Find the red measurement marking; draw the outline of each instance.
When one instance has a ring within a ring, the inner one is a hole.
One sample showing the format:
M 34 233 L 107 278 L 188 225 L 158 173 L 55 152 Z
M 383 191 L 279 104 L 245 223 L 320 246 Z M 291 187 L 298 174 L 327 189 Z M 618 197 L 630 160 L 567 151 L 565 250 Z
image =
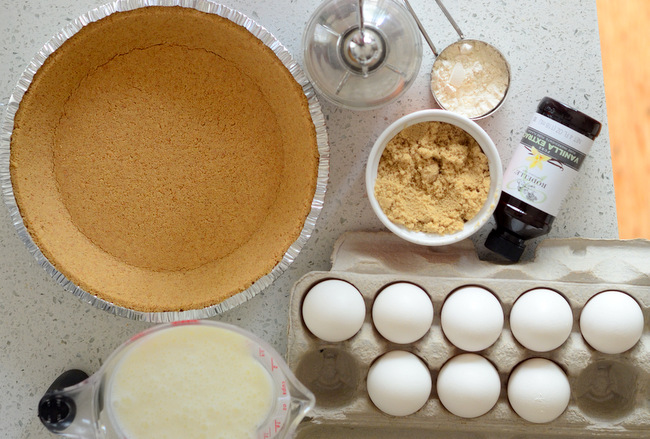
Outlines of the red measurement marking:
M 288 407 L 286 403 L 283 403 L 282 408 L 283 411 L 287 411 L 288 409 Z
M 274 363 L 274 362 L 273 358 L 271 358 L 271 371 L 273 371 L 279 367 Z
M 281 422 L 277 420 L 276 419 L 274 423 L 275 425 L 275 431 L 276 433 L 280 430 L 281 426 Z
M 282 395 L 287 395 L 287 390 L 286 381 L 282 381 L 281 385 Z
M 192 319 L 194 320 L 185 320 L 172 322 L 171 325 L 174 326 L 188 325 L 195 324 L 199 322 L 197 319 Z
M 259 347 L 259 351 L 258 353 L 259 357 L 265 357 L 265 353 L 264 349 L 260 348 Z

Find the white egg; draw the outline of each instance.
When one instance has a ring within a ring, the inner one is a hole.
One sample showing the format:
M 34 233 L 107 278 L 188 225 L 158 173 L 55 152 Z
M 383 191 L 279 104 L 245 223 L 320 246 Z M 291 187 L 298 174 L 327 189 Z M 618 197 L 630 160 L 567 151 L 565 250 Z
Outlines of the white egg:
M 366 311 L 364 299 L 356 287 L 345 281 L 335 279 L 323 280 L 311 288 L 305 297 L 302 306 L 302 315 L 306 326 L 316 337 L 329 342 L 337 342 L 349 339 L 359 331 L 363 324 Z
M 402 344 L 414 342 L 424 336 L 430 328 L 433 320 L 434 312 L 433 305 L 429 296 L 423 289 L 410 283 L 401 282 L 390 285 L 382 290 L 375 299 L 372 309 L 373 322 L 379 333 L 389 341 Z
M 390 415 L 397 416 L 406 416 L 416 412 L 425 405 L 430 396 L 432 385 L 431 373 L 425 363 L 417 356 L 409 352 L 397 350 L 388 352 L 373 363 L 369 370 L 367 378 L 367 389 L 369 397 L 378 409 Z
M 444 333 L 451 343 L 461 349 L 468 351 L 479 351 L 487 348 L 493 344 L 499 337 L 503 328 L 504 318 L 503 310 L 497 298 L 490 292 L 483 288 L 475 286 L 466 286 L 455 291 L 445 300 L 441 312 L 441 326 Z
M 552 421 L 562 414 L 568 405 L 570 398 L 570 387 L 568 379 L 563 370 L 555 363 L 547 359 L 539 358 L 532 358 L 521 363 L 514 369 L 509 378 L 507 390 L 509 402 L 516 413 L 527 421 L 535 423 L 544 423 Z
M 455 415 L 466 418 L 472 418 L 480 416 L 488 412 L 496 403 L 499 397 L 501 386 L 500 378 L 496 369 L 487 359 L 476 354 L 467 353 L 456 356 L 443 365 L 438 375 L 436 387 L 439 399 L 446 409 Z
M 515 301 L 510 314 L 510 326 L 513 336 L 525 347 L 531 350 L 542 352 L 550 351 L 559 347 L 566 341 L 571 332 L 573 324 L 573 314 L 570 306 L 566 299 L 558 293 L 552 290 L 543 288 L 537 288 L 524 293 Z
M 644 324 L 643 312 L 637 301 L 627 294 L 619 291 L 604 291 L 592 297 L 583 308 L 580 318 L 580 327 L 583 337 L 594 349 L 607 354 L 619 354 L 632 348 L 639 340 L 643 332 Z

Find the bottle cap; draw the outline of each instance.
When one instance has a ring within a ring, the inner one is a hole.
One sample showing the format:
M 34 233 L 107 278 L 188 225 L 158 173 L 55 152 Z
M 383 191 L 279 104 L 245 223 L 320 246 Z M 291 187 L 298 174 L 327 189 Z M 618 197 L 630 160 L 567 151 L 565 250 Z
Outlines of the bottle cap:
M 520 259 L 525 249 L 524 240 L 511 233 L 504 229 L 498 228 L 490 232 L 485 242 L 485 247 L 494 252 L 499 254 L 504 257 L 513 262 L 518 262 Z
M 538 112 L 568 127 L 593 140 L 599 135 L 602 126 L 600 122 L 585 114 L 563 103 L 548 97 L 544 97 L 540 102 L 537 109 Z

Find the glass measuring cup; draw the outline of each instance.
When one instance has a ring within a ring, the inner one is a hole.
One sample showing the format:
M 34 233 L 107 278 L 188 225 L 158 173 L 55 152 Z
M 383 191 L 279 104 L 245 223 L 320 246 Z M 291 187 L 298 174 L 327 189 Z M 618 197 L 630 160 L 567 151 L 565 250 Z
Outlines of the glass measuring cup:
M 157 417 L 150 423 L 155 424 L 159 420 L 173 418 L 177 415 L 185 422 L 196 422 L 176 437 L 190 437 L 190 430 L 204 422 L 225 432 L 238 415 L 235 410 L 225 420 L 216 408 L 211 410 L 210 419 L 202 419 L 190 408 L 195 396 L 176 392 L 182 388 L 194 389 L 192 383 L 198 376 L 187 374 L 183 378 L 187 384 L 174 388 L 157 389 L 151 404 L 137 405 L 132 413 L 125 415 L 125 406 L 119 406 L 135 395 L 152 393 L 148 389 L 138 389 L 139 382 L 128 381 L 129 373 L 137 377 L 139 372 L 163 382 L 172 382 L 176 378 L 170 373 L 169 361 L 184 370 L 202 370 L 189 367 L 212 351 L 222 355 L 225 364 L 233 352 L 243 360 L 240 367 L 232 371 L 235 377 L 223 377 L 224 391 L 215 391 L 206 383 L 206 393 L 220 397 L 227 394 L 229 387 L 241 392 L 235 401 L 229 400 L 221 407 L 240 406 L 244 412 L 264 401 L 261 416 L 241 437 L 265 439 L 290 437 L 298 424 L 315 404 L 315 396 L 298 381 L 280 355 L 268 344 L 254 335 L 238 327 L 219 322 L 193 320 L 155 326 L 136 335 L 116 349 L 97 372 L 89 377 L 80 370 L 67 371 L 56 380 L 40 401 L 38 411 L 39 417 L 48 430 L 59 435 L 74 438 L 136 439 L 142 436 L 129 419 L 148 416 L 153 412 Z M 165 352 L 171 354 L 166 357 L 151 354 L 159 351 L 162 346 L 174 346 Z M 157 362 L 147 360 L 148 369 L 136 362 L 143 359 L 158 358 Z M 203 342 L 202 336 L 207 335 L 215 340 Z M 227 345 L 225 350 L 214 349 L 222 344 Z M 208 380 L 198 379 L 198 383 L 201 387 Z M 245 371 L 240 379 L 235 376 L 240 371 Z M 163 404 L 177 405 L 174 409 Z M 164 372 L 165 376 L 155 377 Z

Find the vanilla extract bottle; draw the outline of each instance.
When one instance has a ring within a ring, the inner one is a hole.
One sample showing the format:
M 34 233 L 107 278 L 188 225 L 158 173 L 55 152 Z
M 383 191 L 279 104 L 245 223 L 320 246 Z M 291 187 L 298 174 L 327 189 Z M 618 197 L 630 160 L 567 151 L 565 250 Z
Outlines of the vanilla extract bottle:
M 525 241 L 548 233 L 564 199 L 570 189 L 571 185 L 601 128 L 601 123 L 581 112 L 546 96 L 541 100 L 533 117 L 510 161 L 504 174 L 502 193 L 494 214 L 496 228 L 487 236 L 485 247 L 512 261 L 519 261 L 525 249 Z

